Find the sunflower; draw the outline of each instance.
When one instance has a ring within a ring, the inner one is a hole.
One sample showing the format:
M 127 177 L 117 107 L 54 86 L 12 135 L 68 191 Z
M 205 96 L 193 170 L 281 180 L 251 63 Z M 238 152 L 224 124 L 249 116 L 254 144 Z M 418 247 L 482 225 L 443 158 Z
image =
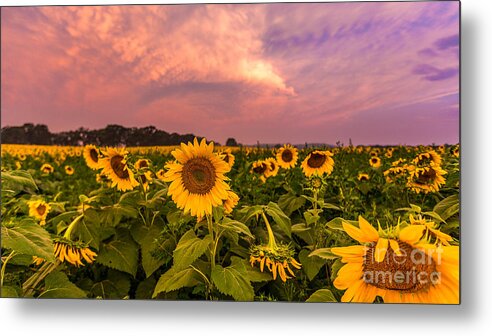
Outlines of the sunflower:
M 22 167 L 21 163 L 19 161 L 15 161 L 16 170 L 20 170 Z
M 44 174 L 50 174 L 54 172 L 54 170 L 53 166 L 47 163 L 46 163 L 42 165 L 40 169 Z
M 49 204 L 41 200 L 36 200 L 34 201 L 30 201 L 28 202 L 29 210 L 29 216 L 33 217 L 39 220 L 40 220 L 40 225 L 45 225 L 46 221 L 46 218 L 51 208 Z
M 88 167 L 94 170 L 101 168 L 100 163 L 100 155 L 99 151 L 97 147 L 93 145 L 86 145 L 84 148 L 83 152 L 83 156 L 85 160 Z
M 375 156 L 373 156 L 369 161 L 371 167 L 375 168 L 379 168 L 381 165 L 381 159 L 379 157 Z
M 33 256 L 32 259 L 32 264 L 35 264 L 33 265 L 38 266 L 42 264 L 45 260 L 42 258 L 35 256 Z
M 406 169 L 402 167 L 392 167 L 383 172 L 383 174 L 387 183 L 391 183 L 395 182 L 398 178 L 403 177 L 406 171 Z
M 166 170 L 161 169 L 155 173 L 157 174 L 156 175 L 159 180 L 164 181 L 165 171 Z
M 424 227 L 425 233 L 429 238 L 435 238 L 435 243 L 441 243 L 442 245 L 449 246 L 453 239 L 452 237 L 444 233 L 439 230 L 436 223 L 432 221 L 429 221 L 425 219 L 420 215 L 413 217 L 413 215 L 409 215 L 410 225 L 420 225 Z
M 232 168 L 234 164 L 235 160 L 235 156 L 231 153 L 231 149 L 229 148 L 219 153 L 219 155 L 227 164 L 228 162 L 229 167 Z
M 145 168 L 149 168 L 150 164 L 149 160 L 145 159 L 140 159 L 136 161 L 135 165 L 134 165 L 137 170 L 143 169 Z
M 256 174 L 254 175 L 258 177 L 264 182 L 265 182 L 268 174 L 269 166 L 266 162 L 265 160 L 259 160 L 254 162 L 253 162 L 252 166 L 251 173 Z
M 260 271 L 263 272 L 266 266 L 269 272 L 271 272 L 274 280 L 279 276 L 282 281 L 285 282 L 289 279 L 295 277 L 295 275 L 291 267 L 298 269 L 300 269 L 302 265 L 294 259 L 293 255 L 294 253 L 292 249 L 289 245 L 279 244 L 272 248 L 268 246 L 258 245 L 253 245 L 250 250 L 250 263 L 253 268 L 256 262 L 259 262 Z
M 452 149 L 451 151 L 452 155 L 456 157 L 457 158 L 459 158 L 460 154 L 460 149 L 458 144 L 457 146 Z
M 397 160 L 392 162 L 392 165 L 393 167 L 400 166 L 400 165 L 405 163 L 406 161 L 406 159 L 403 159 L 401 158 Z
M 334 162 L 332 158 L 331 159 L 332 153 L 329 151 L 323 151 L 315 150 L 308 155 L 304 160 L 301 165 L 305 176 L 309 177 L 315 174 L 320 176 L 324 174 L 330 175 L 333 170 Z
M 199 219 L 206 215 L 211 215 L 213 207 L 223 205 L 223 201 L 229 197 L 228 191 L 231 187 L 225 182 L 228 178 L 224 174 L 229 172 L 231 168 L 221 157 L 214 153 L 214 146 L 212 142 L 208 146 L 204 138 L 200 144 L 195 137 L 193 144 L 189 142 L 187 145 L 182 143 L 180 148 L 174 150 L 171 154 L 177 160 L 174 162 L 168 162 L 166 165 L 167 171 L 164 176 L 164 181 L 172 183 L 169 186 L 168 193 L 176 204 L 178 208 L 183 209 L 185 213 L 191 213 L 192 216 L 197 216 Z
M 358 176 L 358 180 L 361 181 L 368 181 L 369 179 L 369 175 L 365 173 L 359 173 Z
M 361 302 L 372 303 L 378 295 L 386 303 L 418 303 L 459 304 L 459 246 L 443 246 L 439 244 L 430 244 L 422 238 L 425 229 L 424 225 L 411 225 L 401 229 L 399 225 L 383 230 L 377 230 L 363 218 L 359 216 L 359 228 L 344 222 L 342 227 L 346 233 L 363 245 L 331 248 L 331 252 L 338 256 L 342 257 L 341 261 L 346 264 L 339 270 L 333 285 L 338 289 L 346 291 L 342 297 L 342 302 Z
M 413 161 L 414 164 L 418 166 L 427 166 L 431 164 L 431 163 L 437 166 L 440 166 L 442 162 L 442 158 L 441 157 L 436 151 L 432 150 L 426 152 L 418 154 L 416 158 Z
M 275 158 L 267 158 L 265 161 L 268 166 L 268 168 L 264 175 L 267 177 L 273 177 L 277 175 L 280 166 Z
M 228 195 L 228 198 L 225 200 L 223 202 L 224 209 L 226 214 L 228 214 L 232 213 L 233 208 L 237 205 L 239 200 L 239 196 L 234 192 L 230 190 L 227 191 Z
M 68 175 L 73 175 L 74 173 L 74 168 L 71 166 L 67 165 L 63 168 L 65 168 L 65 173 Z
M 373 149 L 375 150 L 371 150 L 370 155 L 372 157 L 377 157 L 379 154 L 379 150 Z
M 18 157 L 19 160 L 24 161 L 26 160 L 26 155 L 24 154 L 19 154 Z
M 141 183 L 145 191 L 148 191 L 149 187 L 149 185 L 152 181 L 152 174 L 150 171 L 146 171 L 145 173 L 139 175 L 139 180 Z
M 385 154 L 385 157 L 388 158 L 392 158 L 393 154 L 393 150 L 387 150 Z
M 279 166 L 285 169 L 289 169 L 295 167 L 296 164 L 298 159 L 298 152 L 297 148 L 294 147 L 289 144 L 285 145 L 279 149 L 276 155 L 277 161 Z
M 440 167 L 432 163 L 427 167 L 421 167 L 423 168 L 413 166 L 409 168 L 410 172 L 407 182 L 407 187 L 418 194 L 421 192 L 426 193 L 439 191 L 440 187 L 445 183 L 445 178 L 442 176 L 448 173 Z
M 101 168 L 103 168 L 102 173 L 108 177 L 112 182 L 112 187 L 116 186 L 118 190 L 123 191 L 131 190 L 135 187 L 138 186 L 138 182 L 135 180 L 133 172 L 129 168 L 126 162 L 126 158 L 127 152 L 125 149 L 121 149 L 108 147 L 106 151 L 102 151 L 104 157 L 99 160 Z
M 88 246 L 80 242 L 75 243 L 70 241 L 66 239 L 55 239 L 54 244 L 54 251 L 55 257 L 59 259 L 62 262 L 66 261 L 75 266 L 84 266 L 83 260 L 89 264 L 94 262 L 94 261 L 97 256 L 97 254 L 91 250 Z

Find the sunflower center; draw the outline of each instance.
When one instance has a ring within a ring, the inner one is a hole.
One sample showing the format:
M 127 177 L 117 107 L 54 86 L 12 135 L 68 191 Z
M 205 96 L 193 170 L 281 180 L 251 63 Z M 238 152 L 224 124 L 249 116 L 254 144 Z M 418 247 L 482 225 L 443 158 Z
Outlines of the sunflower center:
M 325 163 L 327 158 L 326 155 L 318 153 L 315 153 L 311 154 L 307 162 L 308 166 L 312 168 L 319 168 Z
M 431 279 L 437 274 L 435 261 L 424 252 L 414 248 L 410 245 L 399 240 L 400 255 L 396 255 L 389 245 L 383 261 L 377 262 L 374 257 L 375 246 L 370 246 L 364 258 L 363 269 L 363 279 L 366 283 L 382 289 L 397 290 L 407 292 L 416 292 L 429 287 L 432 283 Z
M 122 179 L 126 179 L 129 178 L 129 174 L 126 165 L 122 162 L 124 158 L 124 157 L 120 155 L 115 155 L 117 156 L 112 157 L 110 161 L 111 166 L 114 172 L 118 177 Z
M 140 176 L 142 183 L 143 184 L 147 183 L 147 179 L 145 175 L 140 175 Z
M 38 214 L 42 216 L 46 211 L 46 206 L 44 205 L 39 205 L 37 208 L 37 210 Z
M 253 172 L 257 173 L 258 174 L 263 174 L 267 169 L 267 165 L 264 163 L 262 163 L 262 164 L 258 166 L 253 168 Z
M 98 162 L 98 154 L 96 150 L 97 149 L 92 148 L 89 153 L 91 158 L 94 162 Z
M 145 161 L 141 161 L 139 164 L 139 168 L 147 168 L 148 166 L 148 165 L 147 161 L 143 160 Z
M 418 184 L 424 185 L 427 184 L 435 179 L 437 175 L 435 170 L 433 168 L 429 168 L 429 170 L 427 170 L 419 174 L 415 182 Z
M 203 158 L 192 158 L 186 162 L 183 166 L 183 170 L 182 174 L 183 178 L 183 183 L 185 187 L 190 193 L 197 194 L 206 194 L 214 187 L 215 183 L 215 169 L 212 163 L 209 159 Z
M 293 159 L 293 154 L 291 150 L 287 149 L 285 149 L 282 153 L 281 157 L 284 162 L 291 162 Z

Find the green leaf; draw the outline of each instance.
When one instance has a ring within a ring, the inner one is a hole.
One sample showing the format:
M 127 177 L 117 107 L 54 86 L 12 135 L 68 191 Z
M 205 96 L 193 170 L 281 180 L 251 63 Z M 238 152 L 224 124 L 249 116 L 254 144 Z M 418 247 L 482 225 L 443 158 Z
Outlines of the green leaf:
M 284 233 L 291 237 L 291 221 L 289 217 L 284 213 L 276 203 L 272 202 L 270 202 L 265 208 L 265 212 L 272 217 L 275 223 L 281 228 Z
M 198 275 L 193 268 L 189 267 L 182 270 L 178 271 L 174 268 L 172 268 L 162 275 L 156 285 L 152 297 L 156 297 L 159 293 L 164 292 L 168 292 L 172 291 L 177 290 L 184 287 L 191 287 L 196 285 L 200 282 L 198 278 Z
M 246 206 L 241 209 L 241 210 L 237 212 L 240 214 L 240 218 L 241 222 L 246 223 L 252 218 L 254 217 L 258 218 L 261 214 L 263 211 L 263 206 L 261 205 L 255 205 L 253 206 Z
M 19 297 L 18 291 L 19 290 L 14 287 L 10 286 L 2 286 L 0 289 L 0 297 L 5 298 L 15 298 Z
M 290 216 L 293 212 L 299 209 L 305 204 L 306 200 L 304 197 L 299 197 L 291 193 L 288 193 L 281 196 L 278 201 L 278 206 L 284 211 L 286 215 Z
M 1 175 L 2 189 L 7 188 L 17 190 L 17 191 L 22 190 L 22 186 L 23 187 L 31 188 L 36 190 L 38 189 L 31 175 L 27 171 L 21 170 L 13 170 L 15 171 L 3 172 L 2 170 Z
M 304 249 L 299 254 L 299 259 L 302 265 L 302 268 L 305 273 L 308 277 L 309 280 L 313 280 L 319 272 L 322 266 L 325 265 L 326 262 L 327 261 L 316 256 L 311 256 L 309 255 L 309 251 Z
M 108 242 L 102 242 L 96 261 L 101 264 L 130 274 L 135 276 L 136 274 L 138 263 L 138 246 L 126 229 L 118 229 L 115 236 Z
M 153 277 L 149 277 L 139 283 L 135 294 L 135 299 L 140 300 L 142 300 L 151 299 L 156 285 L 156 279 Z
M 448 197 L 436 204 L 433 210 L 435 213 L 439 214 L 442 219 L 446 221 L 447 220 L 451 217 L 459 212 L 460 208 L 459 200 L 459 196 L 460 195 L 456 194 Z
M 343 227 L 343 223 L 350 224 L 355 225 L 353 226 L 359 227 L 358 221 L 352 221 L 346 220 L 340 217 L 337 217 L 326 223 L 326 227 L 327 227 L 334 230 L 339 230 L 344 231 Z
M 306 301 L 307 302 L 337 302 L 332 292 L 328 289 L 322 289 L 318 290 L 309 297 Z
M 254 238 L 248 227 L 244 224 L 236 220 L 233 220 L 229 218 L 224 218 L 222 222 L 218 224 L 221 228 L 222 227 L 227 230 L 231 230 L 236 233 L 243 234 L 252 238 Z
M 231 258 L 231 265 L 234 266 L 238 266 L 235 268 L 242 269 L 243 266 L 246 271 L 246 275 L 250 282 L 261 282 L 273 280 L 271 273 L 267 272 L 262 272 L 257 268 L 252 267 L 250 263 L 246 260 L 235 256 Z
M 315 250 L 309 254 L 309 257 L 315 256 L 320 258 L 328 260 L 332 260 L 340 257 L 332 253 L 330 248 L 321 248 L 316 250 Z
M 40 298 L 86 298 L 86 293 L 68 280 L 67 275 L 61 272 L 51 272 L 45 279 L 45 290 L 37 297 Z
M 100 238 L 100 219 L 98 214 L 96 210 L 92 209 L 86 209 L 84 214 L 79 216 L 74 219 L 73 224 L 72 238 L 74 236 L 86 243 L 95 248 L 99 248 Z
M 309 245 L 314 243 L 313 232 L 313 228 L 308 226 L 304 223 L 300 223 L 292 226 L 292 232 L 298 236 L 305 241 Z
M 212 269 L 211 278 L 213 282 L 221 293 L 232 296 L 237 301 L 254 301 L 254 290 L 249 281 L 245 267 L 237 263 L 225 268 L 220 265 L 217 265 Z
M 192 228 L 181 237 L 173 254 L 174 263 L 173 268 L 180 270 L 186 268 L 190 265 L 202 255 L 203 255 L 212 241 L 212 239 L 209 234 L 202 239 L 197 237 Z
M 132 226 L 132 234 L 134 238 L 139 244 L 141 248 L 142 260 L 142 265 L 146 274 L 146 278 L 153 274 L 156 270 L 166 262 L 165 258 L 155 258 L 152 253 L 159 247 L 157 239 L 160 235 L 163 227 L 156 224 L 150 227 L 146 227 L 138 223 L 138 225 Z M 172 250 L 175 246 L 175 243 L 170 241 L 165 242 L 169 244 L 172 243 Z
M 42 258 L 48 261 L 54 261 L 54 247 L 49 233 L 31 218 L 25 218 L 19 222 L 15 222 L 14 226 L 8 228 L 3 226 L 1 227 L 2 247 L 8 249 L 14 250 L 18 253 L 25 254 Z

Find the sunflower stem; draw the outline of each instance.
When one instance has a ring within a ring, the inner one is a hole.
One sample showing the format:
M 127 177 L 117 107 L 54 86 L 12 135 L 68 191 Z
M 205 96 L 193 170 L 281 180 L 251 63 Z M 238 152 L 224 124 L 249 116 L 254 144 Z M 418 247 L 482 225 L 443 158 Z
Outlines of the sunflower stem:
M 267 229 L 269 241 L 267 246 L 272 250 L 276 250 L 277 248 L 277 247 L 274 235 L 267 217 L 264 211 L 262 211 L 262 217 L 265 222 L 266 227 Z
M 11 251 L 9 255 L 4 259 L 6 260 L 2 260 L 2 264 L 0 278 L 0 288 L 3 287 L 4 276 L 5 274 L 6 266 L 9 260 L 15 255 L 15 251 Z
M 213 270 L 215 266 L 215 261 L 216 245 L 216 241 L 213 226 L 213 221 L 212 216 L 207 214 L 206 216 L 208 225 L 209 234 L 211 235 L 212 241 L 212 246 L 210 250 L 210 254 L 211 268 Z

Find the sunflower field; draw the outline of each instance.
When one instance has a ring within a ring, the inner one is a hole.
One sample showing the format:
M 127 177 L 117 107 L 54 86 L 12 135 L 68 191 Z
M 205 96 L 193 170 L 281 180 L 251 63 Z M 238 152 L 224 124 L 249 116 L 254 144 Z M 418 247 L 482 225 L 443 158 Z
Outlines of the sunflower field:
M 2 145 L 1 297 L 128 299 L 393 303 L 459 303 L 459 198 L 460 184 L 459 145 L 427 146 L 342 146 L 318 148 L 298 148 L 288 145 L 271 149 L 258 147 L 219 147 L 210 142 L 196 140 L 174 147 L 99 148 L 91 145 L 82 147 Z

